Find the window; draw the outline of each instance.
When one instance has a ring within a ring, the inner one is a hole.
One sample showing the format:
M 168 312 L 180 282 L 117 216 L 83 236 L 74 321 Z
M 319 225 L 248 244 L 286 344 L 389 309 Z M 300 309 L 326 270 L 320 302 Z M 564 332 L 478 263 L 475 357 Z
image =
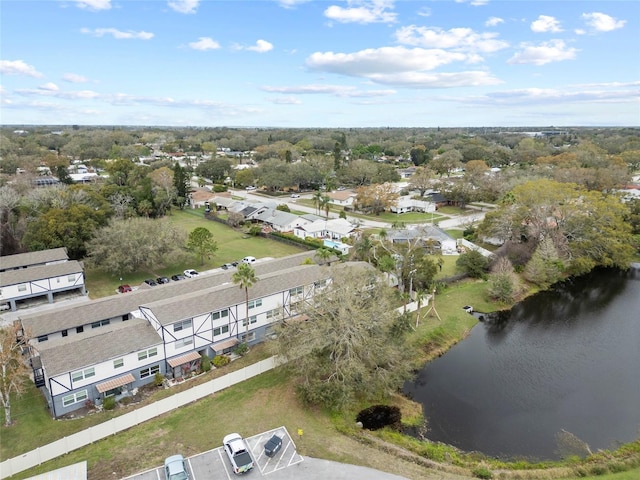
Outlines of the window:
M 212 315 L 214 321 L 215 320 L 222 318 L 228 317 L 229 314 L 228 309 L 223 310 L 218 312 L 214 312 Z
M 266 312 L 266 317 L 268 320 L 271 319 L 278 318 L 278 317 L 280 314 L 280 309 L 278 308 L 274 309 L 273 309 Z
M 138 359 L 141 360 L 157 355 L 157 347 L 155 347 L 144 351 L 138 352 Z
M 159 372 L 159 365 L 153 365 L 155 366 L 148 367 L 139 371 L 140 377 L 141 379 L 144 378 L 154 375 Z
M 173 326 L 173 331 L 175 332 L 180 331 L 184 329 L 191 328 L 192 324 L 192 320 L 188 319 L 180 322 L 175 323 Z
M 122 316 L 122 321 L 127 321 L 130 317 L 130 315 L 129 314 L 125 314 L 123 315 Z
M 289 290 L 290 295 L 292 296 L 299 295 L 303 294 L 304 290 L 304 287 L 302 286 L 298 286 L 300 287 L 296 287 Z
M 328 279 L 321 279 L 323 280 L 319 280 L 313 283 L 317 287 L 323 287 L 327 285 L 328 281 Z
M 68 275 L 67 279 L 69 283 L 70 282 L 74 282 L 75 280 L 75 275 L 71 274 L 73 275 Z
M 86 369 L 72 373 L 72 379 L 74 382 L 89 378 L 95 376 L 95 367 L 91 367 Z
M 229 332 L 229 326 L 227 325 L 225 325 L 221 327 L 214 328 L 213 332 L 214 336 L 217 336 Z
M 110 320 L 108 319 L 107 319 L 99 321 L 95 322 L 94 321 L 91 325 L 92 328 L 97 328 L 103 326 L 109 325 L 110 324 Z
M 176 340 L 175 344 L 175 348 L 180 348 L 184 347 L 193 343 L 193 339 L 192 337 L 188 337 L 182 339 Z
M 249 317 L 250 324 L 253 324 L 257 322 L 257 316 L 254 315 L 254 316 Z M 245 317 L 242 322 L 242 326 L 245 327 L 247 326 L 247 320 Z
M 84 329 L 84 327 L 82 326 L 80 326 L 76 328 L 76 333 L 83 333 Z
M 241 336 L 242 341 L 245 342 L 251 341 L 255 340 L 255 332 L 249 332 L 248 336 L 246 333 Z
M 120 368 L 124 366 L 124 360 L 125 359 L 121 358 L 113 361 L 113 365 L 114 369 Z
M 249 308 L 250 309 L 262 306 L 262 299 L 256 299 L 258 300 L 253 300 L 248 302 L 248 306 Z
M 88 398 L 87 390 L 83 390 L 67 396 L 62 398 L 63 406 L 69 406 L 76 403 L 82 402 Z
M 19 292 L 23 292 L 27 290 L 27 285 L 25 284 L 20 284 L 22 285 L 18 285 L 18 290 Z
M 61 331 L 62 337 L 66 337 L 68 336 L 68 332 L 66 329 Z
M 37 337 L 38 342 L 44 342 L 48 340 L 48 335 L 42 335 Z

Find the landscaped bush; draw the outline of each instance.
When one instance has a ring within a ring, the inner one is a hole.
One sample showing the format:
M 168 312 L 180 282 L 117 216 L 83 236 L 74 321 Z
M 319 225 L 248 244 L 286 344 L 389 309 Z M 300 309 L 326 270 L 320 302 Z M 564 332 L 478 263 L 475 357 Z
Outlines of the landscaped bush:
M 213 192 L 218 193 L 227 191 L 227 187 L 226 185 L 214 184 L 213 187 Z
M 243 356 L 247 354 L 249 350 L 248 344 L 245 342 L 238 344 L 234 350 L 234 353 L 239 356 Z
M 163 385 L 164 379 L 163 375 L 159 372 L 156 372 L 154 378 L 154 384 L 159 387 Z
M 262 230 L 262 229 L 260 225 L 252 225 L 249 230 L 249 234 L 253 236 L 256 236 L 260 234 Z
M 474 477 L 482 479 L 489 479 L 493 478 L 493 476 L 492 472 L 485 467 L 476 467 L 472 472 L 474 476 Z
M 230 363 L 230 359 L 228 356 L 224 355 L 217 355 L 213 360 L 212 362 L 214 367 L 218 368 L 222 367 Z
M 396 429 L 400 427 L 401 421 L 401 413 L 399 407 L 383 405 L 374 405 L 359 412 L 356 418 L 358 422 L 362 423 L 363 427 L 369 430 L 377 430 L 386 426 L 390 426 Z
M 201 366 L 202 372 L 207 372 L 211 370 L 211 360 L 207 355 L 203 354 L 201 357 Z
M 104 399 L 103 404 L 103 408 L 106 410 L 112 410 L 115 408 L 116 404 L 115 396 L 109 396 Z

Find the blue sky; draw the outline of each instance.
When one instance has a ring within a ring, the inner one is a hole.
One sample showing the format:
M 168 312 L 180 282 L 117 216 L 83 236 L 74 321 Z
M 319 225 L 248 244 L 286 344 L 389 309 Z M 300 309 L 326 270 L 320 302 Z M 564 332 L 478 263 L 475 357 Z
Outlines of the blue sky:
M 640 1 L 540 1 L 452 0 L 448 1 L 370 0 L 264 0 L 254 1 L 232 0 L 1 0 L 0 5 L 0 123 L 9 124 L 314 127 L 595 126 L 640 126 Z

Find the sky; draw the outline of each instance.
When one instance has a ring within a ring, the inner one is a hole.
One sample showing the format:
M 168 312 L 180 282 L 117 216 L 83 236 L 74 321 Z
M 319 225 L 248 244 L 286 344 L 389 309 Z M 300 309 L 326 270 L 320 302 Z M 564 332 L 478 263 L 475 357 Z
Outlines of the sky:
M 45 0 L 0 0 L 0 123 L 4 125 L 127 125 L 148 126 L 337 128 L 360 127 L 607 126 L 640 126 L 640 1 L 356 0 Z

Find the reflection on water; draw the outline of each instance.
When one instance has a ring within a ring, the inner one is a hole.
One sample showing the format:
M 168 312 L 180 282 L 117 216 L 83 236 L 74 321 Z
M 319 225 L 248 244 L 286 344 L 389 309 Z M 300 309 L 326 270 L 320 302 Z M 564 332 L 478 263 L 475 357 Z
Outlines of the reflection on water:
M 488 316 L 473 329 L 469 337 L 421 370 L 414 381 L 405 385 L 405 394 L 423 404 L 427 424 L 425 437 L 451 444 L 468 451 L 480 451 L 488 455 L 542 459 L 558 458 L 564 454 L 580 454 L 590 450 L 614 448 L 640 437 L 640 276 L 637 269 L 627 272 L 604 270 L 570 281 L 523 301 L 510 311 Z

